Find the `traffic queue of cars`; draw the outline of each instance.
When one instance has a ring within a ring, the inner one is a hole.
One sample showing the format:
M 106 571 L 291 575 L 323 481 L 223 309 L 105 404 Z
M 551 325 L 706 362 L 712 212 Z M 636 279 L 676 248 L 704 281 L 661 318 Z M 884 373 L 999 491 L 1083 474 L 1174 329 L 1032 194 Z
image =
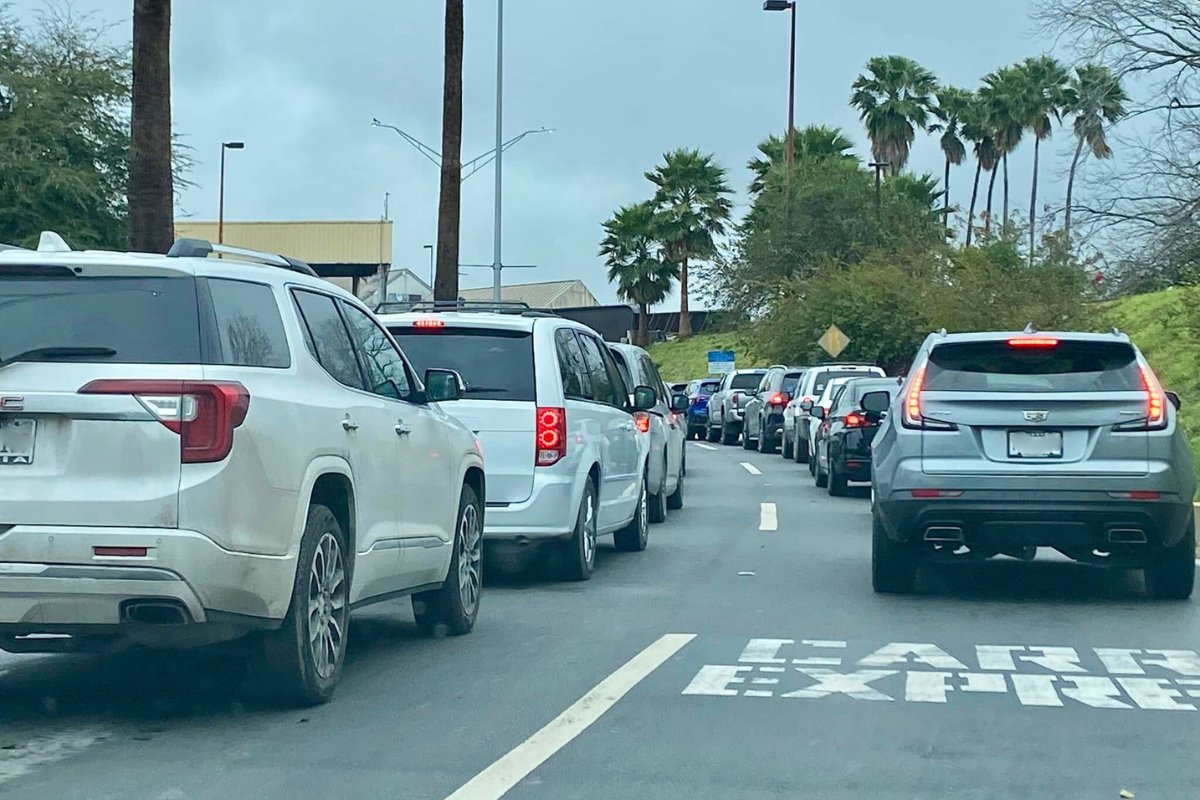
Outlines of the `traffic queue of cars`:
M 643 350 L 606 343 L 585 325 L 523 308 L 379 315 L 298 260 L 195 240 L 179 240 L 167 255 L 71 250 L 59 236 L 44 232 L 37 250 L 0 251 L 0 376 L 0 648 L 13 652 L 81 651 L 125 646 L 184 647 L 244 637 L 264 689 L 286 701 L 305 704 L 328 701 L 342 673 L 352 608 L 409 595 L 418 627 L 430 633 L 467 634 L 480 609 L 485 547 L 538 551 L 559 577 L 586 581 L 593 572 L 598 537 L 611 535 L 618 551 L 645 550 L 651 524 L 683 504 L 686 396 L 671 394 Z
M 850 482 L 871 482 L 873 588 L 878 592 L 905 593 L 915 590 L 922 562 L 979 560 L 1001 555 L 1028 560 L 1047 547 L 1073 560 L 1117 569 L 1141 569 L 1149 597 L 1184 600 L 1192 595 L 1196 570 L 1195 481 L 1190 445 L 1178 417 L 1180 396 L 1164 390 L 1148 363 L 1126 335 L 1119 333 L 1041 333 L 1030 327 L 1021 332 L 932 334 L 920 348 L 905 378 L 888 378 L 876 367 L 831 364 L 814 367 L 773 367 L 761 371 L 757 389 L 737 391 L 732 384 L 751 371 L 726 374 L 716 395 L 727 395 L 721 412 L 708 418 L 709 439 L 770 452 L 777 424 L 784 457 L 807 463 L 816 484 L 834 496 L 846 495 Z M 728 408 L 743 408 L 742 416 L 729 415 Z

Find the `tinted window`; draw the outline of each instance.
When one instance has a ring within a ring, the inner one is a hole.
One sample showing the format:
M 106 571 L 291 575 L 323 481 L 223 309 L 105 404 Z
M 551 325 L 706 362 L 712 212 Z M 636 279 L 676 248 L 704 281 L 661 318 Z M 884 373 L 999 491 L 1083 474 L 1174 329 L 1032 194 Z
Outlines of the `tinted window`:
M 624 383 L 628 386 L 636 386 L 639 382 L 634 379 L 630 371 L 630 367 L 623 354 L 609 349 L 608 354 L 613 360 Z
M 856 371 L 838 370 L 823 370 L 816 374 L 812 392 L 813 396 L 820 396 L 830 381 L 839 378 L 870 377 L 876 374 L 860 370 Z
M 706 382 L 700 384 L 697 394 L 704 396 L 709 396 L 716 392 L 720 386 L 719 382 Z
M 1134 349 L 1126 343 L 1065 341 L 1053 347 L 1037 348 L 1014 348 L 1005 341 L 942 344 L 931 351 L 925 379 L 925 389 L 933 391 L 1051 392 L 1129 391 L 1143 389 Z
M 648 384 L 657 388 L 666 385 L 653 362 L 647 355 L 641 355 L 640 360 L 643 373 L 648 377 Z
M 756 373 L 744 373 L 735 375 L 731 380 L 730 388 L 736 390 L 746 390 L 751 391 L 756 389 L 759 385 L 763 377 L 763 373 L 760 372 Z
M 782 391 L 794 394 L 804 373 L 792 373 L 785 375 L 781 387 Z
M 466 393 L 476 400 L 534 401 L 536 393 L 532 337 L 529 331 L 444 327 L 417 328 L 399 325 L 390 329 L 406 356 L 420 373 L 432 368 L 451 369 L 457 371 L 466 383 Z
M 562 377 L 564 397 L 572 399 L 592 399 L 587 365 L 584 360 L 583 354 L 576 336 L 571 329 L 559 329 L 556 333 L 555 338 L 560 370 Z
M 369 380 L 369 388 L 373 393 L 396 399 L 404 399 L 410 395 L 411 389 L 403 359 L 383 330 L 362 310 L 348 303 L 342 302 L 341 307 L 350 326 L 351 333 Z
M 860 404 L 863 396 L 870 393 L 877 392 L 887 392 L 889 399 L 894 399 L 898 391 L 898 384 L 894 381 L 888 381 L 884 382 L 867 380 L 869 381 L 856 381 L 852 384 L 853 388 L 853 392 L 852 403 L 856 405 Z
M 151 364 L 201 363 L 200 331 L 195 281 L 190 277 L 79 277 L 66 268 L 44 276 L 45 268 L 38 267 L 38 276 L 29 276 L 30 268 L 0 266 L 0 360 L 43 347 L 79 347 L 108 348 L 116 351 L 115 355 L 84 357 L 72 360 Z
M 360 389 L 366 389 L 359 365 L 348 333 L 332 297 L 307 291 L 293 291 L 294 296 L 302 317 L 310 332 L 317 351 L 317 360 L 333 378 L 344 385 Z
M 607 362 L 603 355 L 608 349 L 601 345 L 593 336 L 581 334 L 579 337 L 589 372 L 592 389 L 592 400 L 620 407 L 624 407 L 623 393 L 619 393 L 618 382 L 614 380 L 607 365 L 612 363 L 610 358 Z
M 241 366 L 285 368 L 290 366 L 290 356 L 286 335 L 273 290 L 267 285 L 227 279 L 208 279 L 207 284 L 212 301 L 221 352 L 217 359 L 218 363 Z

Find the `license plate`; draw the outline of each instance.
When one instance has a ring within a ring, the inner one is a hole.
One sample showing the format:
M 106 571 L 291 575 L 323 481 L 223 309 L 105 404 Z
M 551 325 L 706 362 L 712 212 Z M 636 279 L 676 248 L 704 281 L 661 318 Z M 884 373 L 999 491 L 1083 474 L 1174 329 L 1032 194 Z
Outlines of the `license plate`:
M 6 418 L 0 417 L 0 466 L 15 465 L 27 465 L 33 462 L 36 423 L 34 419 Z
M 1061 458 L 1063 436 L 1061 431 L 1010 431 L 1008 435 L 1008 454 L 1010 458 L 1047 459 Z

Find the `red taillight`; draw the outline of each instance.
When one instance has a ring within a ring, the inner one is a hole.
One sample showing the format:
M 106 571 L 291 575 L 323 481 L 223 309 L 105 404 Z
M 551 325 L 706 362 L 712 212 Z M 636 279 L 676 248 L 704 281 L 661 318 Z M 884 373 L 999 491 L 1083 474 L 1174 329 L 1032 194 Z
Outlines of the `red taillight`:
M 734 408 L 738 407 L 740 399 L 740 395 L 735 392 L 732 396 L 732 405 Z
M 946 431 L 957 429 L 954 424 L 925 419 L 922 410 L 922 395 L 926 376 L 927 364 L 923 364 L 915 372 L 905 398 L 902 422 L 904 427 L 928 430 L 939 430 Z
M 768 405 L 786 405 L 789 398 L 785 393 L 775 393 L 768 401 Z
M 1166 396 L 1156 377 L 1147 365 L 1139 362 L 1139 374 L 1142 387 L 1146 394 L 1146 414 L 1145 418 L 1115 425 L 1113 430 L 1120 431 L 1134 431 L 1161 430 L 1167 426 L 1166 409 Z
M 560 407 L 538 407 L 536 411 L 536 431 L 535 435 L 536 453 L 535 466 L 551 466 L 566 456 L 566 416 L 565 409 Z
M 870 424 L 866 417 L 857 413 L 851 412 L 844 417 L 843 423 L 846 428 L 859 428 L 869 426 Z
M 232 450 L 233 431 L 243 423 L 248 413 L 250 398 L 248 390 L 238 382 L 104 379 L 90 382 L 79 390 L 80 394 L 131 395 L 165 427 L 180 435 L 181 463 L 209 463 L 223 461 Z
M 1160 499 L 1161 493 L 1156 491 L 1138 490 L 1126 492 L 1108 492 L 1109 496 L 1115 499 L 1140 500 L 1156 500 Z
M 148 553 L 148 547 L 97 546 L 93 546 L 93 553 L 95 557 L 146 557 Z
M 642 433 L 648 433 L 650 429 L 650 418 L 648 413 L 644 412 L 639 412 L 634 415 L 634 422 L 638 431 Z
M 434 328 L 443 328 L 445 324 L 444 320 L 437 318 L 421 318 L 413 321 L 413 328 L 420 328 L 429 329 Z
M 1008 347 L 1023 349 L 1048 349 L 1057 347 L 1061 341 L 1052 337 L 1022 337 L 1007 340 Z
M 964 493 L 960 490 L 930 489 L 912 489 L 911 496 L 915 499 L 931 499 L 959 497 Z

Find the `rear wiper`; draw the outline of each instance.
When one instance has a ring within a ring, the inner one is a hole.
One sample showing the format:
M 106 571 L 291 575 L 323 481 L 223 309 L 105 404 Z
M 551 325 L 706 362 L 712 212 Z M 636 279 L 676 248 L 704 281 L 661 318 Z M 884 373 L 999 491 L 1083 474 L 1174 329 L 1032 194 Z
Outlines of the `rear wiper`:
M 97 358 L 114 356 L 118 353 L 115 349 L 107 347 L 89 347 L 52 346 L 31 349 L 0 360 L 0 368 L 4 367 L 17 362 L 43 360 L 50 360 L 93 357 Z
M 507 388 L 491 387 L 475 386 L 467 385 L 465 388 L 465 393 L 469 394 L 478 393 L 506 393 L 511 390 Z

